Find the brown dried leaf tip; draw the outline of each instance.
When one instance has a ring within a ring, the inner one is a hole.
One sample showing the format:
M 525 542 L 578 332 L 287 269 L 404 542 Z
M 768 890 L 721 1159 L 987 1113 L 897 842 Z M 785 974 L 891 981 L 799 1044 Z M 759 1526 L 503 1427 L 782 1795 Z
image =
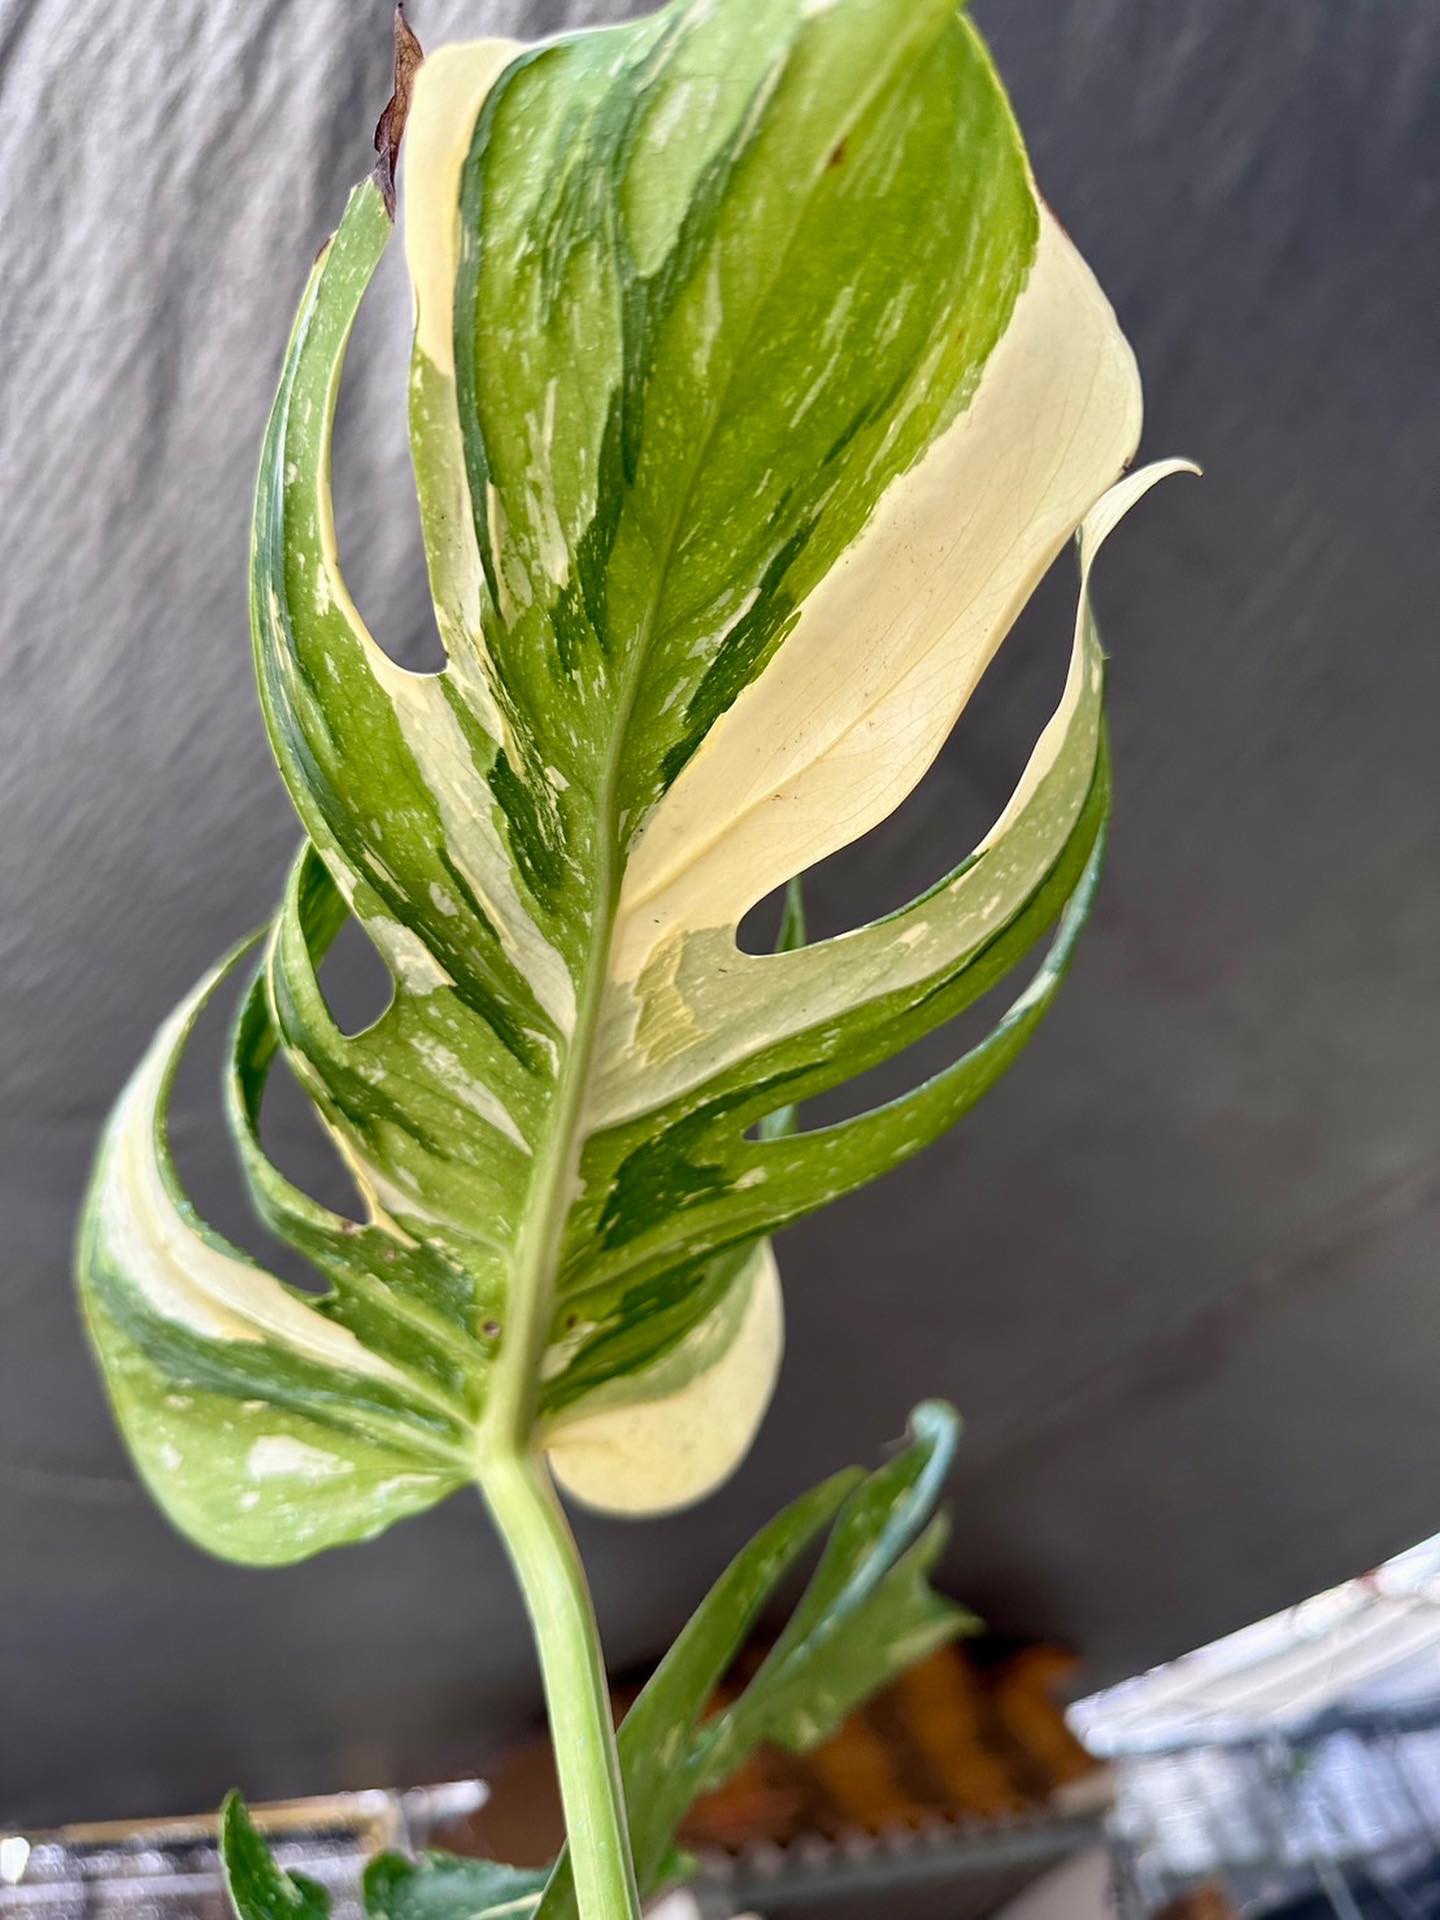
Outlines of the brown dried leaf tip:
M 403 0 L 399 0 L 393 14 L 394 74 L 393 92 L 376 125 L 374 144 L 379 157 L 373 175 L 392 221 L 396 211 L 396 170 L 401 142 L 410 106 L 415 75 L 424 57 L 420 43 L 405 18 Z

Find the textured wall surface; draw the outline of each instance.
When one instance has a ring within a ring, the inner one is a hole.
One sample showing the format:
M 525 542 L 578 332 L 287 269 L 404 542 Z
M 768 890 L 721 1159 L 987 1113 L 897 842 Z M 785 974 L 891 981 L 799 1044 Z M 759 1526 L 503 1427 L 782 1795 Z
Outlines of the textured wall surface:
M 581 1523 L 611 1657 L 621 1666 L 656 1652 L 730 1550 L 785 1495 L 898 1431 L 914 1398 L 944 1391 L 969 1415 L 949 1575 L 998 1625 L 1071 1639 L 1105 1680 L 1240 1623 L 1440 1527 L 1440 1098 L 1437 454 L 1440 450 L 1440 15 L 1400 0 L 977 0 L 1055 205 L 1096 265 L 1137 344 L 1151 399 L 1147 450 L 1196 454 L 1209 478 L 1163 488 L 1106 555 L 1098 597 L 1113 657 L 1119 813 L 1101 909 L 1060 1007 L 1016 1073 L 926 1160 L 787 1237 L 791 1357 L 759 1450 L 707 1508 L 647 1528 Z M 258 1795 L 459 1771 L 536 1709 L 537 1687 L 517 1599 L 475 1502 L 461 1499 L 375 1543 L 281 1574 L 215 1566 L 169 1533 L 132 1484 L 81 1343 L 67 1276 L 70 1229 L 97 1124 L 151 1027 L 219 948 L 265 914 L 296 833 L 252 704 L 243 587 L 248 498 L 259 435 L 303 270 L 359 172 L 386 81 L 382 0 L 179 0 L 142 10 L 95 0 L 0 0 L 0 822 L 0 1219 L 0 1816 L 45 1819 L 204 1806 L 234 1780 Z M 813 891 L 821 929 L 897 899 L 947 866 L 998 804 L 1058 680 L 1069 579 L 1052 581 L 933 776 L 869 848 L 823 868 Z M 402 440 L 404 292 L 392 273 L 359 343 L 338 467 L 346 548 L 371 624 L 407 660 L 430 657 Z M 608 10 L 531 0 L 415 0 L 421 37 L 552 29 Z M 233 1231 L 241 1226 L 202 1074 L 181 1102 L 181 1159 Z M 320 1167 L 320 1149 L 292 1115 L 283 1126 L 295 1165 Z

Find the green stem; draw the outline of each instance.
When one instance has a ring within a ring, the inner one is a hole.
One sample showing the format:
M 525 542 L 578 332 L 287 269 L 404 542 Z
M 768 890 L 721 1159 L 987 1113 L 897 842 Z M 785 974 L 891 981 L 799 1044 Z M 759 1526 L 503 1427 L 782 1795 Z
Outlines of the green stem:
M 544 1466 L 533 1453 L 507 1451 L 485 1460 L 480 1477 L 482 1490 L 515 1569 L 530 1616 L 541 1665 L 553 1749 L 559 1779 L 580 1920 L 639 1920 L 640 1905 L 629 1841 L 606 1677 L 591 1599 L 576 1545 Z

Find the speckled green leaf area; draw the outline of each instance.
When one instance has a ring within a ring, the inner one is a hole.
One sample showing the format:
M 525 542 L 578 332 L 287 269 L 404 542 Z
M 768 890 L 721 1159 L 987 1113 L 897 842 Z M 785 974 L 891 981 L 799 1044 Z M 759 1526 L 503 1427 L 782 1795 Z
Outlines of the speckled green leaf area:
M 970 1109 L 1016 1057 L 1056 995 L 1095 890 L 1109 802 L 1101 652 L 1088 604 L 1088 568 L 1103 538 L 1163 468 L 1127 476 L 1141 413 L 1134 362 L 1095 280 L 1036 194 L 1011 111 L 977 34 L 953 0 L 685 0 L 641 21 L 528 47 L 492 41 L 441 48 L 419 70 L 406 138 L 401 209 L 417 314 L 407 411 L 443 670 L 402 670 L 367 629 L 345 585 L 330 493 L 330 441 L 349 333 L 393 226 L 377 185 L 358 187 L 305 285 L 263 447 L 250 557 L 254 657 L 265 726 L 305 835 L 269 926 L 204 980 L 155 1037 L 105 1130 L 82 1223 L 78 1265 L 86 1318 L 119 1419 L 150 1489 L 177 1525 L 210 1550 L 249 1563 L 286 1561 L 372 1533 L 534 1448 L 575 1497 L 614 1512 L 655 1512 L 702 1497 L 742 1458 L 770 1397 L 784 1344 L 774 1233 L 912 1156 Z M 792 911 L 774 953 L 743 951 L 737 930 L 751 907 L 883 820 L 923 777 L 1036 582 L 1076 539 L 1083 573 L 1068 677 L 1007 807 L 980 845 L 941 851 L 934 886 L 886 918 L 811 942 Z M 171 1087 L 195 1023 L 227 982 L 239 994 L 223 1100 L 258 1215 L 316 1269 L 322 1291 L 290 1288 L 204 1221 L 185 1192 L 168 1142 Z M 894 1056 L 993 992 L 993 1024 L 949 1066 L 883 1106 L 813 1129 L 796 1106 Z M 272 1070 L 299 1084 L 354 1182 L 353 1218 L 300 1191 L 266 1155 L 262 1110 Z M 360 1033 L 340 1027 L 320 983 L 327 949 L 349 921 L 370 939 L 392 978 L 389 1006 Z

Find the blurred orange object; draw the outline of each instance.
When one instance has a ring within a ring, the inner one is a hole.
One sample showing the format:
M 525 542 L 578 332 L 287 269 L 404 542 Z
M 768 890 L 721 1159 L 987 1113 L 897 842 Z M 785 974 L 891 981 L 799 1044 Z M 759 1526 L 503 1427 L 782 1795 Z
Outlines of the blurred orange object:
M 1040 1814 L 1065 1804 L 1077 1782 L 1103 1783 L 1103 1772 L 1066 1727 L 1061 1692 L 1077 1665 L 1063 1650 L 1047 1645 L 1005 1645 L 980 1640 L 944 1647 L 846 1721 L 831 1740 L 804 1757 L 769 1746 L 754 1754 L 724 1787 L 698 1801 L 681 1828 L 680 1844 L 698 1854 L 739 1856 L 754 1848 L 787 1847 L 811 1837 L 830 1841 L 856 1835 L 897 1836 L 947 1825 L 968 1827 Z M 550 1857 L 562 1828 L 546 1741 L 538 1739 L 513 1750 L 487 1770 L 492 1798 L 474 1818 L 473 1850 L 527 1863 Z M 758 1643 L 748 1648 L 712 1705 L 720 1708 L 758 1666 L 767 1649 Z M 616 1697 L 617 1717 L 633 1698 L 634 1687 Z

